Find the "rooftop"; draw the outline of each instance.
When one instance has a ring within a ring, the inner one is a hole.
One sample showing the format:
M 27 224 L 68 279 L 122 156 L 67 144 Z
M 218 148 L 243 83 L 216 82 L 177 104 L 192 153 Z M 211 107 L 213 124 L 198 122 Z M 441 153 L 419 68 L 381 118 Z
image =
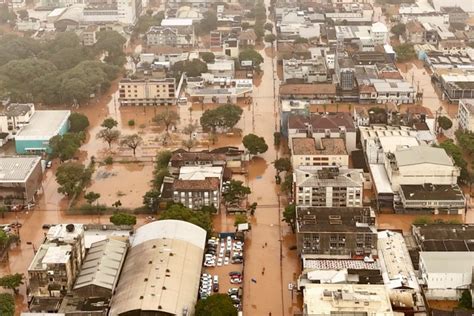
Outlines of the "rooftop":
M 161 23 L 161 26 L 190 26 L 194 23 L 192 19 L 170 18 L 167 19 L 163 19 Z
M 464 105 L 464 106 L 470 114 L 470 115 L 474 115 L 474 99 L 461 99 L 459 102 L 459 103 Z
M 421 251 L 420 254 L 420 263 L 423 262 L 427 273 L 472 273 L 474 265 L 474 252 L 447 252 L 443 251 L 437 252 L 425 252 Z
M 73 248 L 69 245 L 62 245 L 60 246 L 55 243 L 47 243 L 41 245 L 38 249 L 28 269 L 30 271 L 45 270 L 48 268 L 48 264 L 63 264 L 67 263 L 70 258 L 70 254 Z
M 402 193 L 406 200 L 411 201 L 439 200 L 448 201 L 464 201 L 464 196 L 461 189 L 458 185 L 443 185 L 425 184 L 423 185 L 400 185 L 401 194 Z
M 173 190 L 187 190 L 191 191 L 196 190 L 196 191 L 207 190 L 219 190 L 220 186 L 220 180 L 217 178 L 207 178 L 200 180 L 187 180 L 175 179 L 173 183 Z
M 174 166 L 177 164 L 180 165 L 181 162 L 205 162 L 222 161 L 226 159 L 225 154 L 221 154 L 206 152 L 174 152 L 170 160 L 171 165 Z
M 377 261 L 368 261 L 357 259 L 330 259 L 310 258 L 311 255 L 303 255 L 303 269 L 331 270 L 349 269 L 360 270 L 379 270 L 379 265 Z
M 344 140 L 341 138 L 323 138 L 318 141 L 313 138 L 293 138 L 292 141 L 293 147 L 292 154 L 295 155 L 346 155 L 348 154 L 346 149 Z
M 51 227 L 50 228 L 45 236 L 47 240 L 51 242 L 56 241 L 64 243 L 75 243 L 78 237 L 84 233 L 84 224 L 58 224 Z
M 422 251 L 474 251 L 474 225 L 460 224 L 432 224 L 428 225 L 414 225 L 412 231 Z
M 34 104 L 32 103 L 11 103 L 7 106 L 6 106 L 0 115 L 4 115 L 8 117 L 13 117 L 22 116 L 26 114 L 32 110 L 34 110 Z
M 349 132 L 354 132 L 355 130 L 354 124 L 350 113 L 330 113 L 326 114 L 312 114 L 309 116 L 299 115 L 293 114 L 289 116 L 288 123 L 288 129 L 306 129 L 308 124 L 311 125 L 314 132 L 325 132 L 326 130 L 330 130 L 336 132 L 340 132 L 342 128 Z
M 223 166 L 184 166 L 180 168 L 179 179 L 182 180 L 204 180 L 208 178 L 214 178 L 221 179 L 223 172 Z
M 33 156 L 7 156 L 3 157 L 0 157 L 0 183 L 13 182 L 25 182 L 29 177 L 34 169 L 41 161 L 41 157 Z
M 60 129 L 66 124 L 68 119 L 71 112 L 67 110 L 47 110 L 43 111 L 36 111 L 32 116 L 28 125 L 25 125 L 17 134 L 15 138 L 17 140 L 29 140 L 33 139 L 44 140 L 48 140 L 59 133 Z
M 425 163 L 439 165 L 449 166 L 453 166 L 453 162 L 444 149 L 440 148 L 425 146 L 417 146 L 395 151 L 394 154 L 398 166 L 408 166 L 412 165 L 425 164 Z
M 330 167 L 330 168 L 318 166 L 301 166 L 294 171 L 295 175 L 295 179 L 294 180 L 297 187 L 363 187 L 363 171 L 359 169 L 342 169 L 335 167 Z
M 280 86 L 280 95 L 312 95 L 317 94 L 332 95 L 336 95 L 336 84 L 284 84 Z

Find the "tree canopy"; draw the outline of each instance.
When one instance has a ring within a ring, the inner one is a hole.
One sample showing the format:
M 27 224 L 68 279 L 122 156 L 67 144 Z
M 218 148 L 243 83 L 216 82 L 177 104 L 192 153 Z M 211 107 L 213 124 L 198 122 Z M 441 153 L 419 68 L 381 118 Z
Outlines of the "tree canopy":
M 233 305 L 231 298 L 225 294 L 215 294 L 203 299 L 198 301 L 195 308 L 195 316 L 237 316 L 237 309 Z
M 448 130 L 452 127 L 453 123 L 452 122 L 448 117 L 444 116 L 439 116 L 437 122 L 438 120 L 439 127 L 444 130 Z
M 12 295 L 8 293 L 0 293 L 0 315 L 5 316 L 14 316 L 15 312 L 15 303 L 13 295 Z
M 212 235 L 212 223 L 211 214 L 204 212 L 200 212 L 194 211 L 181 205 L 174 204 L 164 211 L 161 212 L 159 220 L 172 219 L 185 221 L 196 225 L 206 230 L 208 236 Z
M 278 38 L 273 34 L 266 34 L 264 38 L 265 42 L 271 43 L 276 42 L 274 41 Z
M 216 29 L 217 29 L 217 18 L 216 14 L 212 11 L 207 11 L 203 14 L 203 18 L 199 23 L 196 28 L 196 33 L 199 35 L 205 35 Z
M 286 206 L 283 212 L 283 221 L 284 221 L 291 227 L 293 232 L 295 231 L 296 217 L 296 205 L 294 204 L 290 204 Z
M 57 135 L 51 138 L 49 142 L 49 147 L 51 148 L 51 152 L 50 157 L 54 159 L 55 158 L 59 158 L 63 162 L 72 159 L 79 148 L 85 139 L 85 135 L 82 133 L 67 133 L 63 135 Z
M 137 22 L 134 28 L 134 32 L 136 35 L 139 34 L 143 34 L 147 32 L 150 28 L 152 26 L 156 26 L 161 25 L 161 21 L 164 19 L 165 15 L 163 11 L 159 11 L 158 13 L 154 15 L 150 14 L 143 15 L 139 17 Z
M 408 61 L 415 58 L 416 57 L 416 53 L 412 44 L 406 43 L 394 47 L 398 61 L 403 62 Z
M 91 175 L 91 170 L 85 168 L 82 164 L 74 162 L 66 162 L 58 167 L 56 174 L 56 180 L 59 185 L 58 192 L 70 196 L 81 192 L 85 183 L 89 182 Z
M 279 173 L 283 171 L 287 171 L 291 170 L 292 165 L 291 164 L 291 160 L 288 158 L 280 158 L 274 161 L 275 170 L 276 169 L 277 171 Z
M 461 170 L 461 172 L 459 180 L 466 181 L 469 179 L 469 173 L 467 167 L 467 163 L 464 158 L 463 155 L 461 148 L 457 145 L 450 139 L 439 144 L 439 147 L 445 149 L 446 153 L 453 158 L 455 165 L 459 167 Z
M 90 191 L 84 195 L 85 200 L 86 198 L 87 203 L 91 205 L 98 200 L 101 196 L 100 194 L 92 191 Z
M 399 37 L 400 36 L 404 34 L 405 34 L 406 28 L 405 24 L 401 23 L 398 23 L 391 28 L 391 32 L 397 36 Z
M 6 289 L 8 289 L 13 290 L 16 294 L 18 291 L 18 289 L 20 285 L 24 284 L 23 279 L 24 279 L 24 275 L 20 273 L 14 273 L 16 274 L 6 275 L 2 276 L 4 277 L 0 277 L 0 286 Z
M 158 124 L 163 124 L 167 133 L 169 132 L 169 128 L 176 125 L 179 120 L 179 116 L 177 112 L 166 107 L 165 111 L 158 114 L 152 120 Z
M 470 291 L 466 289 L 463 291 L 459 300 L 459 302 L 458 306 L 462 308 L 468 309 L 472 309 L 473 308 L 472 301 L 472 296 Z
M 268 150 L 268 146 L 265 141 L 265 139 L 254 134 L 249 134 L 245 136 L 244 137 L 242 142 L 244 146 L 247 150 L 248 150 L 250 154 L 255 155 L 259 154 L 264 153 Z
M 201 58 L 204 62 L 209 63 L 213 63 L 215 59 L 215 57 L 214 53 L 210 52 L 201 52 L 200 55 Z
M 121 145 L 129 148 L 132 149 L 134 157 L 136 154 L 136 150 L 143 142 L 143 141 L 142 137 L 137 134 L 133 134 L 131 135 L 127 135 L 123 137 L 122 138 L 120 142 Z
M 216 132 L 218 128 L 227 129 L 233 128 L 239 121 L 243 112 L 241 108 L 236 105 L 232 104 L 226 104 L 218 107 L 214 109 L 209 109 L 204 112 L 200 119 L 201 126 L 206 130 Z
M 111 145 L 114 143 L 118 142 L 119 139 L 121 134 L 119 130 L 113 129 L 103 128 L 105 129 L 100 130 L 98 134 L 96 136 L 97 138 L 102 140 L 108 144 L 109 148 L 111 148 Z
M 85 115 L 80 113 L 74 112 L 69 117 L 70 128 L 70 132 L 77 133 L 84 131 L 88 128 L 90 123 L 89 122 L 88 117 Z
M 109 118 L 104 119 L 104 120 L 101 125 L 101 127 L 103 127 L 107 129 L 113 129 L 111 128 L 117 127 L 118 123 L 115 119 L 109 117 Z
M 115 225 L 135 225 L 136 223 L 136 216 L 126 213 L 122 213 L 124 212 L 120 213 L 114 213 L 110 218 L 110 222 L 114 224 Z
M 251 189 L 248 187 L 243 185 L 243 182 L 238 180 L 231 180 L 229 185 L 225 192 L 224 191 L 222 195 L 225 202 L 229 204 L 240 204 L 242 200 L 246 198 L 251 192 Z
M 173 73 L 175 78 L 179 78 L 184 71 L 188 77 L 197 77 L 201 75 L 202 73 L 206 73 L 208 71 L 207 64 L 204 62 L 198 59 L 194 59 L 191 61 L 186 60 L 184 61 L 179 61 L 175 63 L 171 66 L 171 70 Z
M 239 53 L 239 60 L 242 61 L 246 60 L 250 60 L 252 61 L 254 66 L 257 67 L 261 64 L 264 60 L 261 54 L 258 53 L 255 49 L 251 48 L 247 48 Z

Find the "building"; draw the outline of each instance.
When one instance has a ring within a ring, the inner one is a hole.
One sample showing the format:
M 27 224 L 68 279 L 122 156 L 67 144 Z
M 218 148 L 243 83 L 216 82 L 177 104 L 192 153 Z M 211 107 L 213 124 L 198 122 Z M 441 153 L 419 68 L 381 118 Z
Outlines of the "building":
M 206 152 L 185 152 L 174 152 L 170 160 L 169 165 L 170 173 L 179 177 L 180 169 L 186 166 L 217 166 L 226 167 L 226 155 L 222 154 Z
M 160 220 L 145 225 L 137 229 L 128 254 L 124 264 L 119 282 L 112 300 L 109 315 L 116 316 L 149 313 L 156 315 L 193 315 L 198 295 L 202 263 L 206 240 L 206 231 L 199 227 L 187 222 L 175 220 Z
M 458 6 L 448 6 L 446 7 L 441 7 L 441 13 L 448 14 L 449 18 L 449 23 L 452 24 L 465 24 L 466 20 L 469 18 L 469 14 L 460 7 Z
M 302 166 L 294 170 L 294 176 L 295 186 L 294 190 L 295 194 L 294 201 L 300 206 L 329 207 L 362 207 L 363 203 L 363 171 L 358 169 L 342 169 L 334 167 L 324 167 Z
M 303 305 L 303 316 L 322 315 L 355 315 L 394 316 L 398 314 L 392 311 L 389 294 L 384 285 L 348 284 L 308 284 L 303 291 L 304 300 Z
M 452 252 L 469 251 L 474 252 L 474 225 L 464 224 L 449 224 L 444 223 L 440 224 L 412 225 L 412 234 L 414 237 L 417 247 L 423 252 L 436 251 Z
M 157 79 L 144 77 L 140 79 L 134 79 L 126 78 L 121 80 L 119 84 L 119 98 L 118 100 L 121 106 L 125 106 L 130 105 L 134 106 L 163 105 L 171 105 L 176 103 L 177 96 L 176 93 L 176 84 L 174 78 Z
M 371 81 L 375 89 L 377 95 L 376 100 L 377 103 L 392 103 L 399 104 L 414 103 L 416 99 L 416 91 L 414 87 L 409 83 L 405 81 L 399 80 L 393 80 L 389 79 L 383 80 L 377 79 Z
M 474 252 L 459 252 L 453 251 L 447 252 L 443 251 L 423 252 L 420 252 L 420 259 L 419 263 L 421 276 L 424 282 L 425 287 L 424 292 L 427 299 L 434 300 L 458 300 L 461 295 L 462 291 L 470 289 L 473 282 Z
M 310 100 L 321 103 L 333 103 L 336 99 L 336 85 L 327 83 L 323 84 L 321 83 L 319 84 L 284 84 L 280 85 L 279 92 L 281 99 L 302 100 Z
M 78 275 L 85 255 L 84 230 L 82 224 L 60 224 L 51 227 L 46 235 L 44 243 L 40 246 L 33 259 L 28 269 L 29 286 L 31 295 L 41 297 L 61 297 L 72 291 L 75 280 Z
M 348 167 L 349 163 L 349 157 L 345 145 L 344 139 L 340 138 L 322 138 L 317 140 L 313 138 L 306 137 L 304 138 L 292 138 L 291 159 L 293 170 L 301 166 L 327 166 Z
M 347 257 L 358 255 L 368 255 L 376 253 L 377 243 L 377 234 L 373 225 L 375 224 L 375 213 L 369 208 L 338 208 L 316 207 L 302 207 L 298 206 L 296 212 L 296 222 L 297 244 L 298 253 L 302 256 L 309 255 L 341 255 Z
M 256 42 L 257 38 L 257 37 L 254 30 L 252 29 L 248 29 L 246 30 L 241 32 L 238 38 L 240 47 L 241 46 L 254 46 Z
M 11 199 L 13 204 L 27 204 L 35 201 L 37 192 L 42 188 L 42 176 L 43 170 L 41 164 L 41 158 L 36 156 L 4 156 L 0 158 L 0 196 L 5 202 L 5 199 Z
M 193 21 L 190 19 L 165 19 L 161 21 L 161 26 L 151 26 L 146 35 L 147 45 L 150 46 L 158 45 L 160 46 L 164 45 L 176 47 L 190 47 L 194 46 L 195 40 Z
M 9 134 L 14 136 L 21 128 L 26 125 L 30 122 L 31 118 L 35 112 L 35 108 L 33 103 L 11 103 L 3 107 L 3 109 L 0 113 L 0 132 Z
M 380 22 L 373 23 L 370 31 L 374 44 L 379 45 L 384 45 L 387 41 L 389 32 L 387 27 L 384 23 Z
M 288 133 L 289 147 L 293 148 L 292 140 L 295 138 L 302 138 L 309 137 L 313 138 L 317 141 L 323 138 L 340 138 L 344 139 L 346 149 L 348 153 L 356 150 L 356 129 L 350 113 L 328 113 L 326 114 L 312 114 L 308 116 L 302 115 L 290 114 L 288 120 Z
M 328 82 L 328 72 L 324 58 L 325 57 L 319 57 L 321 58 L 305 60 L 289 59 L 290 60 L 284 59 L 283 62 L 283 81 L 287 83 L 324 83 Z
M 461 99 L 474 99 L 474 75 L 468 73 L 464 74 L 451 73 L 447 74 L 440 75 L 440 80 L 441 86 L 443 90 L 443 97 L 452 102 L 457 102 Z
M 406 25 L 405 38 L 406 38 L 408 42 L 415 44 L 421 44 L 425 43 L 425 38 L 423 25 L 419 22 L 415 20 L 411 20 L 413 21 L 409 21 Z
M 99 29 L 98 25 L 90 25 L 85 28 L 80 34 L 81 41 L 83 46 L 93 46 L 97 41 L 97 34 L 99 30 Z
M 457 117 L 459 125 L 459 128 L 464 129 L 464 130 L 474 132 L 474 99 L 460 99 L 459 102 L 458 113 Z
M 69 123 L 68 119 L 71 112 L 67 110 L 48 110 L 44 111 L 36 111 L 31 117 L 29 124 L 22 126 L 15 137 L 15 142 L 16 152 L 19 154 L 46 153 L 50 153 L 51 149 L 49 147 L 49 141 L 53 136 L 65 134 L 69 128 Z
M 74 296 L 86 298 L 92 297 L 111 298 L 118 282 L 122 266 L 124 262 L 128 246 L 126 242 L 112 239 L 107 239 L 93 243 L 89 249 L 81 267 L 81 270 L 74 285 L 73 290 Z

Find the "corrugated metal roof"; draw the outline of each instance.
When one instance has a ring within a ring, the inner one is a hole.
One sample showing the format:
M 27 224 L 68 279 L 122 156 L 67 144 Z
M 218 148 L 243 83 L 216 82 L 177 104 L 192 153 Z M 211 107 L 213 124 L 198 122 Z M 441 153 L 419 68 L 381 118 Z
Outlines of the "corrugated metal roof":
M 394 152 L 398 166 L 405 166 L 426 163 L 440 165 L 453 166 L 453 162 L 447 154 L 445 150 L 441 148 L 430 147 L 426 146 L 419 146 L 415 147 L 411 147 L 407 149 Z
M 28 177 L 34 168 L 40 163 L 41 157 L 33 156 L 34 157 L 14 156 L 9 157 L 0 157 L 0 182 L 19 182 L 26 181 Z

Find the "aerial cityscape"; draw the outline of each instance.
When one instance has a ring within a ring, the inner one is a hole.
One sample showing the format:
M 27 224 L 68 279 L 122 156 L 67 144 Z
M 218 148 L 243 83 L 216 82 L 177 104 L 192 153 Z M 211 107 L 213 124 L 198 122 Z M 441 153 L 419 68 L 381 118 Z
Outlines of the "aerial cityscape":
M 406 316 L 474 316 L 474 212 L 471 194 L 474 181 L 474 0 L 0 0 L 0 316 Z

